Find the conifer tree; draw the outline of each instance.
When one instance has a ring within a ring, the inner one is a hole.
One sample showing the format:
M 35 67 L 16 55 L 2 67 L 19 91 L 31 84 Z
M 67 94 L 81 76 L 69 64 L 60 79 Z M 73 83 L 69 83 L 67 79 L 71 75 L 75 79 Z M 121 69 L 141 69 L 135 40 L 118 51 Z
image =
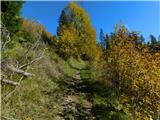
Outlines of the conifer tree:
M 109 50 L 111 47 L 111 40 L 109 35 L 107 33 L 106 36 L 106 50 Z
M 151 45 L 152 46 L 156 45 L 157 43 L 156 37 L 152 35 L 150 35 Z
M 7 28 L 11 34 L 12 35 L 18 31 L 20 27 L 21 20 L 19 16 L 20 15 L 20 11 L 24 2 L 22 1 L 1 1 L 1 13 L 2 11 L 1 16 L 2 14 L 1 18 L 2 16 L 2 22 Z
M 158 52 L 158 48 L 159 50 L 158 46 L 159 47 L 158 45 L 158 41 L 155 36 L 151 35 L 150 36 L 150 46 L 149 44 L 150 50 L 153 54 L 154 53 Z
M 64 10 L 62 10 L 61 15 L 59 19 L 59 25 L 57 29 L 57 35 L 60 36 L 61 35 L 61 31 L 65 28 L 69 27 L 69 24 L 67 20 L 67 17 Z
M 100 45 L 102 49 L 106 49 L 106 39 L 102 28 L 100 31 Z

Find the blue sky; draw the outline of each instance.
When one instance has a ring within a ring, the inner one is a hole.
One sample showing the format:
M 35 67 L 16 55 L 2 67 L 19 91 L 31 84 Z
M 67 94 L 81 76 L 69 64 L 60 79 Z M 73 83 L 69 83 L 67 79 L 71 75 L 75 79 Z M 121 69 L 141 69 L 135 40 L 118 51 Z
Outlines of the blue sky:
M 133 31 L 137 31 L 141 33 L 145 38 L 147 40 L 149 39 L 149 35 L 152 34 L 157 37 L 160 35 L 160 2 L 149 2 L 123 1 L 124 2 L 116 1 L 100 1 L 102 2 L 94 1 L 82 1 L 84 2 L 79 2 L 79 5 L 84 8 L 90 17 L 92 24 L 95 29 L 97 33 L 97 38 L 99 38 L 99 33 L 101 28 L 103 29 L 104 33 L 109 33 L 113 31 L 114 29 L 115 24 L 120 23 L 121 18 L 123 22 L 123 23 L 129 30 Z M 57 24 L 58 26 L 58 21 L 61 11 L 68 3 L 68 1 L 43 1 L 39 2 L 35 1 L 27 1 L 23 6 L 21 13 L 21 17 L 22 16 L 28 19 L 35 20 L 42 24 L 46 29 L 54 35 L 56 34 Z

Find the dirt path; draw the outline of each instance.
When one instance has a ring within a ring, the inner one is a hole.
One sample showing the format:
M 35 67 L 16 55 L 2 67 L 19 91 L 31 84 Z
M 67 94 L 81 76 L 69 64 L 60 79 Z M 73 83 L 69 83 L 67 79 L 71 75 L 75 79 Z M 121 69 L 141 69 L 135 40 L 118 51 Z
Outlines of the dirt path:
M 87 87 L 83 82 L 82 78 L 81 77 L 81 72 L 82 71 L 78 70 L 77 71 L 70 81 L 68 82 L 68 86 L 62 102 L 61 105 L 63 109 L 61 115 L 62 116 L 64 120 L 93 120 L 95 119 L 92 114 L 92 104 L 89 99 L 88 96 L 89 93 L 85 92 L 84 88 L 85 89 L 87 89 Z

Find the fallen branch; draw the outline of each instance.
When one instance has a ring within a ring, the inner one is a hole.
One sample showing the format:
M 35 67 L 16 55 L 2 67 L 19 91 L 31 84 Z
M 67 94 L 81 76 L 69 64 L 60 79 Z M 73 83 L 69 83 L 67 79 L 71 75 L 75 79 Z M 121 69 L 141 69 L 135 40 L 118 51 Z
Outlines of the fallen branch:
M 5 79 L 1 79 L 1 81 L 8 84 L 15 85 L 16 86 L 17 85 L 21 85 L 19 83 L 14 81 Z
M 18 119 L 10 118 L 12 117 L 1 116 L 3 119 L 8 120 L 16 120 Z
M 31 76 L 32 76 L 32 74 L 18 68 L 16 68 L 12 66 L 7 66 L 7 68 L 13 72 L 21 74 L 26 77 Z
M 2 98 L 2 101 L 7 101 L 18 88 L 18 85 L 14 88 L 15 89 L 8 94 L 6 95 Z M 18 84 L 19 83 L 19 85 L 24 77 L 23 75 L 19 80 Z

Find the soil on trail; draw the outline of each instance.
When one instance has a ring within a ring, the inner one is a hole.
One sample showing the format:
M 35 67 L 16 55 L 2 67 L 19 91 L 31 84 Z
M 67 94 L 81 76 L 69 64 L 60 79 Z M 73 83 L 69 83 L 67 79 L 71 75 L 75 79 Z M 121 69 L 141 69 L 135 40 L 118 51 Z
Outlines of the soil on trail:
M 61 110 L 60 115 L 63 119 L 64 120 L 95 120 L 95 118 L 93 114 L 92 113 L 92 103 L 89 96 L 90 96 L 90 94 L 87 89 L 88 89 L 89 86 L 86 85 L 83 80 L 81 74 L 82 70 L 80 69 L 71 77 L 73 78 L 68 79 L 64 82 L 66 82 L 67 89 L 65 91 L 63 99 L 60 105 L 62 108 L 62 112 Z M 86 73 L 89 74 L 90 76 L 90 73 Z M 88 79 L 90 79 L 89 77 Z M 83 71 L 84 73 L 84 70 Z

